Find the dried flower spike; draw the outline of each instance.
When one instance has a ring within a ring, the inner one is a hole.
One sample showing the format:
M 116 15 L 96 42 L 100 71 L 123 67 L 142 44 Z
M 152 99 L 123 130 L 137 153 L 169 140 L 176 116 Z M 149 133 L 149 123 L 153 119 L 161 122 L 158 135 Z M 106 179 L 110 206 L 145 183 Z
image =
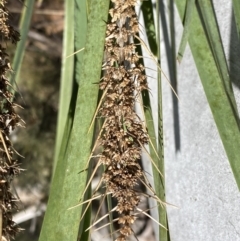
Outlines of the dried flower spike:
M 115 241 L 125 241 L 133 232 L 132 225 L 136 219 L 136 208 L 140 201 L 140 194 L 136 191 L 136 187 L 140 180 L 144 181 L 143 171 L 140 165 L 141 150 L 143 145 L 148 143 L 148 136 L 142 122 L 139 118 L 135 111 L 135 102 L 137 97 L 141 91 L 148 88 L 143 66 L 139 62 L 139 57 L 135 50 L 134 37 L 139 31 L 139 27 L 135 10 L 136 0 L 111 0 L 112 8 L 108 11 L 111 17 L 111 21 L 107 26 L 105 46 L 105 57 L 103 67 L 104 75 L 100 83 L 100 89 L 105 90 L 106 92 L 101 108 L 99 110 L 99 116 L 105 118 L 105 122 L 101 136 L 100 141 L 103 150 L 100 157 L 99 162 L 105 166 L 105 172 L 103 176 L 103 181 L 106 185 L 107 193 L 111 193 L 117 201 L 116 211 L 119 215 L 118 222 L 120 226 L 119 235 Z

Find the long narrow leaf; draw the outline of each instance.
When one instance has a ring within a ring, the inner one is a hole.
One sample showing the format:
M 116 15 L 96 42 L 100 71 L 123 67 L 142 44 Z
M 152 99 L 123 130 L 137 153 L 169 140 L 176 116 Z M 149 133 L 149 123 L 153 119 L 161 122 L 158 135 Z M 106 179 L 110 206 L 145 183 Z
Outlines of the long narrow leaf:
M 187 2 L 184 20 L 184 30 L 181 39 L 179 47 L 178 54 L 177 58 L 179 62 L 180 63 L 183 57 L 185 49 L 187 45 L 189 33 L 189 27 L 191 20 L 192 13 L 195 2 L 195 0 L 188 0 Z
M 84 1 L 80 0 L 75 0 L 75 5 L 76 7 L 74 16 L 75 20 L 75 51 L 78 51 L 85 48 L 87 39 L 86 38 L 88 26 L 88 18 L 92 16 L 90 15 L 91 5 L 91 1 L 89 0 Z M 79 225 L 79 230 L 78 239 L 79 241 L 84 240 L 89 240 L 90 235 L 90 231 L 85 232 L 86 229 L 90 226 L 92 210 L 91 209 L 91 205 L 90 205 Z M 75 74 L 74 78 L 76 83 L 81 84 L 81 74 L 82 68 L 84 64 L 84 51 L 78 52 L 75 56 Z M 91 196 L 91 185 L 88 189 L 86 194 L 84 198 L 89 199 Z M 88 176 L 84 178 L 88 179 L 90 174 L 91 169 L 92 165 L 89 165 Z M 83 205 L 82 208 L 84 211 L 87 207 L 87 205 Z M 82 193 L 85 190 L 81 190 Z
M 162 175 L 162 176 L 154 169 L 153 173 L 155 182 L 155 186 L 158 185 L 158 190 L 159 198 L 164 202 L 166 201 L 165 178 L 164 152 L 163 126 L 163 120 L 162 97 L 162 86 L 161 73 L 158 69 L 157 80 L 158 98 L 157 103 L 158 101 L 158 124 L 157 122 L 158 129 L 157 148 L 160 161 L 158 161 L 158 167 Z M 165 208 L 159 207 L 159 221 L 166 229 L 161 226 L 159 228 L 159 240 L 164 241 L 170 241 L 170 235 L 168 222 L 167 215 L 167 209 Z M 156 31 L 157 45 L 158 49 L 157 54 L 158 63 L 161 63 L 160 58 L 161 58 L 160 37 L 160 18 L 159 14 L 160 4 L 159 0 L 157 0 L 156 3 L 156 7 L 157 11 L 156 15 Z
M 232 1 L 233 3 L 233 7 L 234 15 L 237 27 L 238 37 L 240 42 L 240 1 L 238 0 L 234 0 Z
M 220 76 L 213 56 L 205 34 L 198 15 L 196 8 L 194 8 L 190 29 L 191 32 L 189 38 L 189 42 L 192 52 L 202 83 L 209 104 L 223 144 L 234 175 L 236 181 L 239 189 L 240 189 L 240 134 L 238 122 L 238 119 L 235 115 L 235 109 L 232 105 L 232 103 L 229 98 L 224 85 Z M 180 0 L 175 0 L 181 17 L 183 19 L 184 12 L 186 1 Z
M 75 16 L 74 14 L 75 22 L 75 51 L 78 51 L 84 48 L 86 44 L 86 40 L 87 26 L 88 15 L 90 14 L 91 5 L 89 0 L 75 0 Z M 79 63 L 75 66 L 75 79 L 77 83 L 79 83 L 82 66 L 84 64 L 83 59 L 84 52 L 86 50 L 82 50 L 84 51 L 78 52 L 75 56 L 75 60 Z M 68 2 L 67 0 L 65 1 Z
M 52 241 L 59 240 L 70 241 L 77 240 L 79 234 L 79 230 L 82 208 L 82 206 L 67 210 L 77 204 L 85 188 L 87 172 L 78 173 L 84 169 L 91 152 L 92 136 L 92 131 L 87 132 L 94 114 L 97 102 L 98 86 L 93 84 L 99 80 L 101 72 L 101 66 L 103 55 L 103 50 L 109 5 L 109 1 L 105 0 L 92 0 L 90 8 L 91 10 L 89 17 L 87 39 L 83 59 L 84 64 L 81 68 L 77 101 L 72 131 L 66 154 L 66 159 L 62 161 L 58 161 L 52 184 L 47 210 L 45 216 L 41 235 L 39 241 L 46 241 L 44 240 Z
M 15 80 L 16 84 L 18 81 L 21 66 L 25 50 L 25 47 L 29 29 L 30 24 L 34 8 L 35 0 L 26 0 L 24 3 L 23 11 L 22 13 L 19 27 L 20 31 L 21 38 L 17 45 L 16 52 L 15 51 L 12 67 L 13 69 L 15 74 L 10 77 L 10 83 L 13 84 Z
M 142 9 L 144 23 L 147 36 L 150 49 L 152 53 L 156 56 L 157 54 L 157 48 L 156 35 L 154 22 L 153 11 L 153 5 L 151 1 L 143 1 L 143 2 L 141 6 L 141 11 Z
M 218 29 L 217 22 L 213 8 L 212 2 L 209 0 L 203 0 L 198 2 L 200 8 L 199 8 L 203 23 L 206 30 L 207 39 L 208 39 L 213 55 L 217 67 L 219 72 L 219 76 L 220 76 L 225 86 L 226 91 L 229 98 L 230 99 L 235 110 L 235 116 L 238 117 L 238 113 L 237 108 L 236 101 L 234 97 L 231 81 L 230 80 L 228 67 L 223 48 L 220 34 Z
M 152 160 L 155 164 L 158 169 L 157 171 L 153 164 L 152 168 L 154 187 L 156 194 L 162 201 L 165 201 L 165 193 L 164 166 L 163 140 L 161 135 L 160 139 L 157 138 L 156 138 L 153 118 L 149 93 L 147 90 L 142 93 L 143 98 L 143 102 L 146 124 L 148 128 L 148 132 L 150 139 L 151 144 L 149 145 L 150 153 Z M 155 29 L 152 6 L 149 1 L 147 2 L 143 2 L 142 7 L 147 36 L 150 48 L 154 55 L 157 56 L 157 63 L 160 63 L 160 31 L 159 24 L 160 23 L 159 16 L 159 1 L 156 2 L 157 16 L 156 25 Z M 168 225 L 166 208 L 159 205 L 158 208 L 158 222 L 165 227 L 159 226 L 157 231 L 155 229 L 155 234 L 158 239 L 162 241 L 170 241 L 170 237 L 168 229 Z M 159 97 L 158 110 L 158 119 L 156 124 L 159 129 L 159 131 L 162 135 L 162 109 L 161 100 L 162 96 L 161 89 L 161 73 L 158 73 L 158 77 L 157 82 L 159 92 L 158 93 Z M 140 56 L 141 54 L 141 49 L 138 49 Z M 158 139 L 158 146 L 156 141 Z M 150 206 L 157 204 L 150 204 Z M 143 166 L 147 165 L 143 163 Z M 161 176 L 160 174 L 158 170 L 160 170 Z
M 163 150 L 160 146 L 158 151 L 157 145 L 153 119 L 150 98 L 148 90 L 144 90 L 142 94 L 142 97 L 144 109 L 144 113 L 149 136 L 151 144 L 149 145 L 150 153 L 151 158 L 155 165 L 156 166 L 152 165 L 152 169 L 154 181 L 154 188 L 157 196 L 163 201 L 165 200 L 165 197 L 164 182 L 163 178 L 158 171 L 159 169 L 161 172 L 163 176 L 164 169 L 163 158 Z M 158 213 L 159 223 L 165 227 L 169 227 L 168 226 L 166 215 L 166 209 L 160 206 L 158 208 Z M 160 240 L 167 241 L 169 236 L 167 230 L 159 226 L 159 232 L 155 231 L 158 239 Z M 140 49 L 137 45 L 137 50 L 140 55 L 142 55 L 141 48 Z M 160 142 L 162 146 L 163 140 L 161 138 Z M 162 128 L 162 124 L 160 124 L 160 128 Z M 159 152 L 161 156 L 158 157 Z M 144 162 L 142 166 L 145 166 Z M 157 166 L 158 170 L 155 170 Z
M 60 149 L 62 141 L 64 129 L 66 124 L 69 108 L 70 100 L 72 95 L 73 79 L 74 57 L 67 57 L 74 53 L 74 1 L 68 1 L 70 2 L 65 1 L 65 15 L 64 26 L 63 49 L 62 59 L 61 78 L 60 90 L 59 103 L 59 107 L 57 125 L 57 130 L 55 146 L 54 161 L 54 170 L 56 165 L 59 156 Z

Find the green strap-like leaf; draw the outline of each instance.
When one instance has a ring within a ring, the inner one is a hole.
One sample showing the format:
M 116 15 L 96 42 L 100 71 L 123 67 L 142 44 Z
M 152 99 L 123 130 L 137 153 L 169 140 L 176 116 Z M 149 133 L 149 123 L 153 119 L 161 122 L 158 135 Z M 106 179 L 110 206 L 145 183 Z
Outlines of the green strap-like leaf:
M 87 172 L 78 173 L 85 168 L 85 167 L 91 152 L 92 136 L 93 131 L 88 132 L 92 118 L 93 118 L 97 102 L 98 92 L 98 86 L 93 84 L 99 81 L 101 72 L 106 27 L 106 23 L 108 15 L 109 4 L 109 0 L 92 0 L 91 2 L 86 43 L 83 58 L 84 65 L 81 68 L 77 101 L 74 117 L 72 131 L 66 154 L 66 158 L 62 161 L 58 160 L 51 188 L 49 200 L 39 241 L 76 241 L 78 238 L 80 221 L 82 210 L 82 205 L 69 210 L 68 209 L 76 205 L 82 196 L 86 184 Z
M 164 152 L 163 126 L 163 120 L 162 97 L 162 86 L 161 73 L 158 69 L 157 81 L 158 89 L 158 139 L 157 152 L 160 159 L 159 161 L 155 156 L 155 160 L 156 160 L 158 164 L 158 167 L 162 175 L 162 176 L 158 173 L 156 169 L 152 169 L 154 170 L 153 172 L 154 178 L 157 194 L 158 194 L 160 199 L 164 202 L 166 201 L 165 178 Z M 164 241 L 170 241 L 170 235 L 168 222 L 167 215 L 167 211 L 166 207 L 161 207 L 159 204 L 159 222 L 166 228 L 164 228 L 160 226 L 159 229 L 159 240 Z M 157 11 L 156 16 L 156 27 L 157 45 L 158 49 L 157 54 L 158 63 L 160 64 L 161 63 L 160 58 L 161 58 L 160 45 L 160 18 L 159 14 L 160 4 L 159 0 L 157 0 L 156 3 L 156 7 Z
M 64 130 L 66 123 L 69 109 L 70 101 L 72 94 L 73 80 L 74 60 L 74 56 L 68 57 L 73 54 L 74 50 L 74 10 L 75 8 L 74 1 L 65 1 L 65 15 L 64 26 L 63 47 L 62 62 L 61 75 L 59 103 L 59 107 L 57 125 L 57 131 L 55 144 L 54 163 L 54 170 L 59 156 L 59 154 L 63 137 Z
M 232 0 L 233 4 L 233 8 L 235 20 L 236 21 L 238 36 L 240 42 L 240 1 L 238 0 Z
M 179 47 L 177 59 L 178 59 L 179 63 L 181 63 L 188 40 L 189 32 L 189 27 L 191 20 L 192 13 L 195 2 L 195 0 L 188 0 L 187 3 L 185 12 L 184 23 L 184 30 L 181 39 Z
M 235 110 L 235 115 L 238 119 L 238 112 L 236 103 L 233 92 L 232 85 L 230 80 L 228 67 L 223 48 L 220 34 L 218 28 L 213 7 L 211 0 L 203 0 L 198 2 L 199 6 L 200 14 L 202 16 L 202 20 L 206 31 L 207 38 L 215 60 L 217 68 L 218 68 L 219 75 L 224 83 L 227 94 L 232 105 Z
M 151 1 L 143 1 L 141 7 L 141 8 L 143 15 L 144 22 L 146 34 L 147 34 L 147 37 L 151 52 L 156 56 L 157 54 L 157 49 L 156 34 L 154 22 L 153 9 L 153 5 Z
M 233 172 L 236 182 L 240 190 L 240 134 L 238 122 L 238 119 L 235 115 L 235 109 L 232 105 L 232 101 L 230 100 L 227 92 L 218 71 L 218 67 L 215 62 L 214 58 L 205 33 L 200 21 L 196 8 L 195 7 L 192 15 L 192 19 L 190 27 L 189 43 L 191 48 L 192 52 L 202 83 L 209 104 L 216 124 L 221 138 Z M 181 17 L 183 19 L 186 0 L 175 0 Z
M 29 29 L 30 24 L 32 16 L 35 3 L 35 0 L 26 0 L 24 3 L 23 11 L 22 13 L 19 27 L 20 31 L 21 38 L 17 45 L 17 47 L 14 56 L 12 67 L 14 71 L 15 74 L 10 76 L 10 83 L 13 84 L 14 84 L 14 80 L 17 84 L 18 80 L 21 66 L 25 50 L 25 47 Z
M 74 17 L 75 21 L 75 50 L 77 53 L 75 56 L 75 58 L 78 63 L 75 67 L 75 79 L 77 83 L 79 83 L 82 67 L 83 64 L 84 66 L 83 58 L 84 52 L 85 50 L 78 52 L 80 50 L 84 48 L 86 44 L 87 23 L 88 19 L 88 14 L 90 14 L 91 5 L 89 0 L 75 0 L 75 13 Z
M 165 200 L 165 191 L 164 168 L 164 163 L 163 142 L 162 135 L 158 141 L 158 145 L 157 145 L 153 119 L 151 106 L 149 93 L 147 90 L 142 92 L 144 111 L 146 123 L 148 128 L 148 132 L 150 140 L 152 144 L 149 145 L 150 150 L 150 154 L 153 162 L 154 162 L 158 169 L 153 165 L 152 166 L 154 182 L 154 188 L 157 196 L 164 202 Z M 156 2 L 157 16 L 156 28 L 155 29 L 153 14 L 153 7 L 151 1 L 146 1 L 142 3 L 142 8 L 148 41 L 152 52 L 157 58 L 160 64 L 160 39 L 159 22 L 160 24 L 159 15 L 159 1 Z M 163 132 L 162 127 L 162 106 L 161 79 L 161 73 L 158 73 L 158 102 L 158 121 L 157 119 L 160 136 Z M 158 208 L 158 220 L 162 225 L 168 229 L 168 225 L 166 208 L 159 205 Z M 169 231 L 159 225 L 159 231 L 156 231 L 156 235 L 158 235 L 158 239 L 162 241 L 170 241 Z M 137 50 L 140 55 L 142 55 L 141 49 L 137 46 Z M 161 176 L 158 171 L 159 169 L 162 174 Z

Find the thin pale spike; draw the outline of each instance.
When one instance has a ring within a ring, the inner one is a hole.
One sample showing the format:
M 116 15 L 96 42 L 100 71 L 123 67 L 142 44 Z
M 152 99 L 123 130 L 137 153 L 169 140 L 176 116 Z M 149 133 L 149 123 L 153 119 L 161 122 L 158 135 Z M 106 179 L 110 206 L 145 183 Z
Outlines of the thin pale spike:
M 108 88 L 108 86 L 104 91 L 102 96 L 97 107 L 93 117 L 89 128 L 87 133 L 89 133 L 93 125 L 94 121 L 95 120 L 100 108 L 102 104 L 102 102 L 107 92 Z
M 88 202 L 88 203 L 85 209 L 79 222 L 80 224 L 85 215 L 88 209 L 91 204 L 91 202 Z
M 158 197 L 152 188 L 146 184 L 147 183 L 139 179 L 142 183 L 148 190 L 152 192 L 153 196 L 154 196 L 156 201 L 162 206 L 160 207 L 164 207 L 165 203 L 166 202 L 164 202 L 158 198 Z
M 80 224 L 85 215 L 91 203 L 92 202 L 88 202 L 88 204 L 84 211 L 84 213 L 83 213 L 81 218 L 79 222 Z M 91 201 L 92 201 L 92 200 L 91 199 Z M 86 231 L 87 231 L 87 230 L 86 229 Z
M 118 208 L 116 207 L 114 208 L 102 217 L 99 219 L 94 223 L 87 229 L 84 231 L 87 231 L 93 227 L 102 220 L 108 216 L 110 212 L 113 212 Z
M 96 140 L 96 141 L 93 148 L 91 153 L 86 164 L 85 168 L 81 171 L 79 172 L 81 172 L 88 169 L 89 164 L 91 159 L 92 159 L 93 155 L 93 151 L 94 152 L 96 147 L 98 143 L 98 140 Z
M 170 87 L 174 93 L 178 100 L 179 100 L 179 98 L 176 92 L 170 82 L 166 75 L 162 70 L 158 63 L 151 52 L 148 48 L 146 44 L 145 44 L 143 40 L 136 35 L 134 37 L 138 39 L 142 44 L 143 46 L 147 51 L 154 61 L 158 68 L 161 72 L 167 81 Z
M 7 155 L 9 161 L 11 162 L 11 157 L 6 146 L 6 144 L 2 134 L 2 131 L 0 131 L 0 138 L 2 141 L 5 151 L 5 152 Z
M 160 199 L 158 197 L 151 185 L 148 181 L 146 177 L 146 175 L 145 177 L 143 173 L 143 175 L 145 179 L 145 183 L 144 181 L 140 179 L 140 180 L 145 187 L 152 193 L 156 200 L 158 200 L 159 203 L 162 207 L 162 205 L 166 205 L 166 203 Z
M 99 207 L 95 216 L 95 218 L 93 222 L 96 222 L 98 216 L 103 205 L 103 203 L 107 195 L 106 191 L 103 195 L 103 199 L 102 197 Z
M 156 197 L 156 194 L 155 196 L 147 193 L 140 192 L 138 192 L 142 194 L 141 195 L 146 197 L 147 198 L 152 198 L 156 200 L 159 204 L 163 202 L 161 201 L 160 203 L 159 201 Z M 146 188 L 148 188 L 147 186 Z
M 96 147 L 98 143 L 99 137 L 100 137 L 102 132 L 104 128 L 104 126 L 106 122 L 106 120 L 105 120 L 101 129 L 98 135 L 98 136 L 97 140 L 96 140 L 93 148 L 91 153 L 90 154 L 90 155 L 86 164 L 85 170 L 86 168 L 87 170 L 87 168 L 89 165 L 89 163 L 93 155 L 93 151 L 94 152 Z
M 101 164 L 98 163 L 100 162 L 98 162 L 91 175 L 85 188 L 82 195 L 83 198 L 88 188 L 91 183 L 94 176 L 97 170 Z
M 152 159 L 149 153 L 145 147 L 139 142 L 140 145 L 144 150 L 148 156 L 151 162 L 154 166 L 160 175 L 163 177 L 162 173 L 161 172 L 155 163 Z
M 72 54 L 66 57 L 67 58 L 68 58 L 84 50 L 86 48 L 80 48 L 82 49 L 78 50 Z
M 152 79 L 156 80 L 156 78 L 151 76 L 146 75 L 147 77 Z
M 94 191 L 95 194 L 98 190 L 100 186 L 103 181 L 103 177 L 102 177 L 99 182 L 97 186 Z M 110 191 L 109 193 L 111 193 Z
M 158 70 L 150 68 L 151 67 L 146 67 L 145 65 L 145 69 L 147 69 L 157 72 Z
M 101 229 L 110 225 L 112 223 L 110 222 L 106 224 L 105 224 L 98 228 L 93 230 L 93 232 L 97 231 Z M 115 222 L 119 220 L 119 218 L 115 218 L 117 219 L 112 220 L 112 222 Z
M 15 103 L 13 103 L 13 106 L 21 109 L 24 109 L 22 106 Z
M 93 155 L 92 158 L 99 158 L 103 156 L 99 154 L 100 155 Z
M 145 183 L 144 181 L 140 179 L 140 180 L 145 186 L 147 188 L 155 195 L 153 196 L 157 196 L 154 190 L 154 189 L 148 180 L 145 174 L 146 173 L 142 173 L 143 176 L 145 180 Z M 159 199 L 161 202 L 161 203 L 165 203 L 164 202 Z
M 144 37 L 147 37 L 146 33 L 145 33 L 145 31 L 143 31 L 144 30 L 144 28 L 140 22 L 138 22 L 139 25 L 141 28 L 139 28 L 139 33 L 141 33 Z M 141 29 L 141 28 L 143 28 Z M 140 45 L 141 45 L 141 44 Z
M 23 156 L 19 153 L 12 147 L 12 150 L 19 156 L 23 158 L 26 158 Z
M 179 208 L 179 207 L 170 203 L 160 200 L 155 192 L 153 188 L 149 182 L 145 174 L 143 172 L 144 179 L 145 177 L 145 183 L 143 180 L 139 179 L 145 187 L 149 189 L 154 195 L 155 196 L 151 196 L 150 194 L 151 197 L 157 200 L 159 200 L 159 203 L 165 205 L 165 206 L 168 205 L 175 208 Z M 150 195 L 148 194 L 147 194 L 146 195 Z
M 142 213 L 148 217 L 160 226 L 164 228 L 166 230 L 168 230 L 166 227 L 161 224 L 156 220 L 144 211 L 142 209 L 138 208 L 136 208 L 138 211 Z
M 88 203 L 88 202 L 92 202 L 93 200 L 97 199 L 102 196 L 106 194 L 99 194 L 101 195 L 93 196 L 92 198 L 78 204 L 74 206 L 67 209 L 68 210 L 70 210 L 82 205 Z
M 150 57 L 138 55 L 139 58 L 144 59 L 148 59 L 152 60 L 152 57 Z M 148 68 L 144 66 L 145 69 Z M 156 70 L 155 69 L 155 71 L 156 71 Z

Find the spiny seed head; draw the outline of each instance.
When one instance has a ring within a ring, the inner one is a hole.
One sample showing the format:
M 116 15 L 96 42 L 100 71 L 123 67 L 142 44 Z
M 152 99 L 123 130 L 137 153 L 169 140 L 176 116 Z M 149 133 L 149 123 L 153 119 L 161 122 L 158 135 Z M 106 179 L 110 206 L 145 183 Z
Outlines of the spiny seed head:
M 20 39 L 20 35 L 9 23 L 9 12 L 7 8 L 5 6 L 7 2 L 8 1 L 1 1 L 0 8 L 0 30 L 1 38 L 2 36 L 5 40 L 9 40 L 13 43 L 16 44 Z
M 111 0 L 113 5 L 109 12 L 111 19 L 111 23 L 107 24 L 103 70 L 104 75 L 99 84 L 99 88 L 106 91 L 103 102 L 99 110 L 99 116 L 104 117 L 105 122 L 100 139 L 100 143 L 103 149 L 99 160 L 105 167 L 105 172 L 103 175 L 103 181 L 106 185 L 107 192 L 111 193 L 113 198 L 117 200 L 116 212 L 120 215 L 118 222 L 120 225 L 119 237 L 115 240 L 120 241 L 125 241 L 128 236 L 132 234 L 131 226 L 136 219 L 134 215 L 136 208 L 140 201 L 140 197 L 138 193 L 135 189 L 139 181 L 143 176 L 143 172 L 139 163 L 141 155 L 141 146 L 148 143 L 148 136 L 142 122 L 139 118 L 135 111 L 135 103 L 138 96 L 142 90 L 148 89 L 144 68 L 139 62 L 139 57 L 133 40 L 135 35 L 139 32 L 139 27 L 135 10 L 136 0 Z

